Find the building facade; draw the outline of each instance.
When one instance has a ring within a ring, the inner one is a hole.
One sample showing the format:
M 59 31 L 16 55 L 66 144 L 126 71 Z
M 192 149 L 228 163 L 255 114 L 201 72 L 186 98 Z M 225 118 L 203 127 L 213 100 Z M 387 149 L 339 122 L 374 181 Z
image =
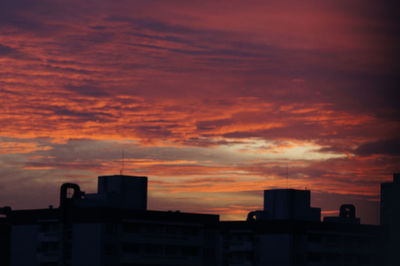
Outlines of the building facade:
M 85 195 L 76 184 L 65 184 L 61 187 L 60 207 L 36 210 L 18 210 L 10 212 L 7 219 L 12 225 L 10 233 L 12 239 L 10 248 L 11 260 L 11 266 L 84 266 L 92 265 L 97 266 L 187 266 L 219 265 L 219 254 L 217 225 L 219 221 L 219 216 L 213 215 L 184 213 L 180 212 L 150 211 L 146 209 L 147 177 L 110 176 L 99 178 L 98 194 Z
M 381 265 L 380 242 L 380 226 L 361 225 L 359 218 L 355 217 L 355 206 L 347 204 L 342 206 L 338 217 L 326 217 L 321 223 L 320 209 L 310 207 L 310 190 L 279 189 L 277 190 L 265 190 L 264 195 L 264 210 L 250 212 L 247 221 L 221 222 L 221 230 L 223 242 L 223 266 L 338 266 Z
M 340 207 L 339 216 L 325 217 L 321 222 L 321 210 L 310 206 L 311 194 L 310 190 L 278 189 L 264 191 L 264 208 L 249 213 L 246 221 L 219 221 L 219 215 L 185 213 L 177 211 L 155 211 L 147 210 L 147 178 L 118 175 L 98 177 L 98 192 L 94 194 L 85 194 L 77 184 L 67 183 L 60 187 L 60 206 L 56 208 L 29 210 L 13 210 L 9 207 L 0 208 L 0 265 L 11 266 L 184 266 L 265 266 L 345 266 L 398 265 L 398 239 L 399 187 L 400 179 L 397 173 L 393 183 L 382 184 L 382 226 L 362 225 L 356 215 L 356 207 L 350 204 L 345 204 Z
M 215 226 L 218 222 L 218 216 L 175 212 L 144 211 L 134 211 L 100 207 L 101 208 L 74 209 L 68 210 L 68 217 L 66 221 L 62 210 L 56 209 L 50 209 L 23 211 L 14 211 L 10 218 L 13 225 L 11 232 L 11 266 L 25 265 L 48 266 L 71 265 L 75 266 L 97 265 L 105 266 L 172 265 L 180 266 L 189 265 L 199 266 L 204 265 L 218 265 L 217 231 Z

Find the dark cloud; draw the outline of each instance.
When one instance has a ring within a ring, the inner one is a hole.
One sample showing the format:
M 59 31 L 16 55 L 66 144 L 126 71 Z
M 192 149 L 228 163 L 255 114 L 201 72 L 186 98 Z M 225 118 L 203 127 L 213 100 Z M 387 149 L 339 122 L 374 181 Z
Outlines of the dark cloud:
M 104 26 L 96 25 L 98 26 L 92 26 L 89 28 L 96 30 L 104 30 L 108 27 Z
M 17 53 L 17 50 L 12 48 L 8 46 L 5 46 L 0 44 L 0 56 L 6 56 L 11 55 Z
M 17 59 L 22 59 L 25 57 L 26 59 L 26 56 L 21 52 L 17 49 L 13 48 L 12 47 L 0 44 L 0 57 L 7 57 Z
M 76 93 L 82 95 L 97 97 L 102 97 L 110 95 L 102 88 L 89 85 L 82 85 L 78 86 L 70 85 L 63 87 L 68 90 Z
M 108 18 L 105 20 L 111 22 L 115 22 L 128 23 L 136 29 L 143 30 L 150 30 L 156 32 L 170 33 L 181 34 L 194 34 L 205 31 L 196 30 L 192 28 L 184 26 L 177 24 L 173 24 L 152 18 L 146 18 L 124 17 L 113 16 Z
M 214 129 L 221 126 L 233 124 L 233 120 L 231 119 L 220 119 L 222 120 L 217 120 L 199 121 L 196 126 L 198 130 L 207 130 Z
M 97 111 L 91 110 L 84 111 L 80 111 L 69 109 L 68 107 L 56 106 L 52 106 L 54 107 L 45 108 L 45 110 L 49 110 L 52 111 L 55 116 L 59 117 L 59 120 L 67 120 L 71 122 L 75 121 L 76 122 L 81 122 L 94 121 L 101 122 L 99 121 L 105 122 L 109 122 L 113 120 L 113 115 L 107 112 L 103 112 L 98 110 Z
M 18 1 L 8 0 L 0 1 L 0 29 L 6 32 L 12 29 L 18 29 L 27 32 L 32 32 L 39 35 L 47 35 L 59 31 L 64 27 L 59 23 L 48 23 L 47 19 L 51 16 L 55 16 L 59 19 L 63 17 L 65 4 L 61 3 L 56 3 L 52 1 L 44 0 L 37 1 L 31 0 L 24 0 Z
M 191 40 L 185 39 L 177 36 L 169 35 L 154 35 L 146 34 L 138 32 L 130 32 L 129 35 L 130 35 L 142 38 L 157 40 L 160 40 L 172 42 L 187 44 L 191 44 L 192 46 L 193 42 Z
M 396 156 L 400 156 L 400 139 L 391 139 L 389 140 L 381 140 L 360 145 L 354 152 L 356 154 L 361 156 L 365 156 L 377 154 Z
M 79 68 L 67 67 L 62 67 L 54 65 L 47 64 L 43 64 L 39 66 L 42 67 L 53 72 L 58 73 L 63 73 L 82 74 L 90 74 L 93 72 L 83 69 Z

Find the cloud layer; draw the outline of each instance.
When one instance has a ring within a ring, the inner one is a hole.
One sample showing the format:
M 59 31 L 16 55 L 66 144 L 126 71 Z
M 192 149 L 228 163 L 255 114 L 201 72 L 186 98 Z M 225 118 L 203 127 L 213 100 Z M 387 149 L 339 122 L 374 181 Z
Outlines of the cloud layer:
M 40 207 L 56 203 L 58 186 L 65 181 L 81 183 L 85 190 L 95 190 L 96 175 L 118 173 L 121 167 L 121 151 L 125 154 L 125 174 L 150 176 L 151 208 L 221 213 L 225 219 L 244 218 L 247 212 L 261 207 L 262 197 L 258 190 L 279 187 L 308 188 L 315 191 L 314 203 L 322 206 L 328 214 L 345 201 L 359 202 L 360 214 L 365 222 L 377 223 L 376 206 L 379 193 L 379 183 L 390 179 L 391 172 L 399 171 L 399 104 L 397 46 L 397 5 L 392 1 L 369 3 L 362 1 L 250 1 L 90 1 L 4 0 L 0 4 L 0 204 L 21 208 Z

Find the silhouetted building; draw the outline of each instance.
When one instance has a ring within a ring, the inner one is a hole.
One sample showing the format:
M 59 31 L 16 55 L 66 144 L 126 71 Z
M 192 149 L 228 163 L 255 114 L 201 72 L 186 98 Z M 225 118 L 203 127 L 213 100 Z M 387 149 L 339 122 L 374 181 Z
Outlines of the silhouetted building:
M 382 184 L 382 204 L 381 219 L 385 234 L 385 242 L 381 242 L 382 226 L 360 224 L 360 219 L 356 217 L 356 207 L 351 204 L 341 205 L 339 216 L 327 217 L 321 223 L 321 209 L 311 207 L 311 194 L 310 190 L 278 189 L 264 191 L 264 210 L 250 212 L 246 221 L 219 221 L 218 215 L 184 213 L 177 211 L 147 211 L 147 177 L 113 176 L 101 176 L 98 180 L 98 192 L 94 194 L 85 194 L 77 184 L 65 183 L 60 188 L 60 208 L 28 210 L 12 210 L 8 207 L 0 208 L 0 265 L 23 266 L 187 266 L 304 266 L 343 265 L 354 266 L 383 265 L 381 254 L 383 246 L 387 258 L 386 265 L 398 265 L 399 213 L 399 175 L 395 173 L 394 182 Z
M 384 233 L 384 256 L 386 260 L 386 265 L 391 266 L 400 265 L 400 173 L 395 173 L 393 176 L 393 182 L 381 183 L 381 193 L 380 220 L 383 227 Z
M 8 216 L 8 221 L 12 224 L 11 239 L 11 266 L 84 266 L 93 265 L 97 266 L 166 265 L 187 266 L 218 265 L 219 255 L 217 226 L 219 219 L 218 215 L 195 214 L 167 211 L 146 211 L 147 178 L 143 177 L 117 176 L 101 176 L 98 183 L 98 193 L 85 195 L 76 184 L 66 183 L 61 186 L 60 207 L 55 209 L 24 210 L 12 211 Z
M 3 208 L 0 208 L 0 265 L 9 265 L 10 255 L 10 231 L 11 227 L 8 219 L 6 219 L 6 216 L 11 212 L 11 208 L 7 207 Z
M 218 251 L 216 245 L 218 216 L 173 212 L 151 211 L 135 211 L 102 207 L 100 208 L 76 208 L 69 210 L 68 217 L 64 217 L 62 209 L 51 209 L 19 211 L 14 211 L 10 218 L 13 224 L 11 252 L 11 265 L 37 266 L 70 265 L 76 266 L 97 265 L 120 266 L 137 265 L 217 265 Z
M 248 219 L 265 220 L 287 220 L 291 219 L 295 220 L 314 221 L 320 221 L 321 208 L 314 208 L 310 207 L 310 190 L 280 189 L 274 189 L 272 190 L 264 190 L 264 210 L 252 212 L 248 214 Z
M 379 265 L 379 245 L 378 238 L 380 230 L 379 226 L 305 221 L 285 220 L 256 220 L 254 221 L 235 221 L 221 222 L 221 230 L 223 237 L 223 253 L 224 265 L 234 266 L 238 265 L 255 266 L 287 266 L 302 265 L 306 266 L 339 265 L 357 266 L 362 265 Z
M 147 177 L 140 177 L 136 176 L 133 178 L 130 176 L 117 175 L 113 176 L 100 176 L 98 179 L 98 193 L 94 194 L 86 194 L 81 205 L 94 206 L 110 207 L 119 208 L 125 208 L 139 210 L 147 210 Z
M 379 238 L 380 230 L 379 226 L 365 225 L 359 225 L 359 219 L 355 217 L 355 207 L 351 205 L 343 205 L 341 209 L 341 216 L 326 219 L 330 222 L 320 222 L 320 208 L 310 208 L 310 190 L 280 189 L 278 190 L 265 190 L 264 195 L 264 210 L 249 213 L 247 221 L 221 222 L 221 230 L 223 238 L 223 265 L 232 266 L 240 265 L 247 266 L 257 266 L 266 265 L 271 266 L 318 265 L 349 265 L 353 266 L 364 265 L 379 265 Z

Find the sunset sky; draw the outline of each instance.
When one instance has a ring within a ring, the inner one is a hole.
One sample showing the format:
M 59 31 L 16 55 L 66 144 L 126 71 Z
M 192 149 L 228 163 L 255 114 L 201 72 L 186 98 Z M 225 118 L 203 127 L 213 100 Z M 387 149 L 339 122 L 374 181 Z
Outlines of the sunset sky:
M 15 209 L 58 206 L 59 185 L 64 182 L 76 182 L 88 193 L 95 192 L 98 175 L 119 174 L 124 153 L 124 174 L 149 176 L 149 209 L 168 210 L 221 214 L 221 219 L 244 219 L 248 212 L 262 208 L 262 190 L 274 188 L 312 189 L 312 206 L 322 207 L 323 215 L 334 215 L 341 204 L 354 203 L 363 223 L 378 223 L 379 183 L 391 180 L 392 173 L 400 171 L 400 107 L 398 47 L 398 9 L 395 1 L 335 0 L 316 1 L 279 0 L 224 1 L 124 0 L 0 0 L 0 206 L 10 205 Z

